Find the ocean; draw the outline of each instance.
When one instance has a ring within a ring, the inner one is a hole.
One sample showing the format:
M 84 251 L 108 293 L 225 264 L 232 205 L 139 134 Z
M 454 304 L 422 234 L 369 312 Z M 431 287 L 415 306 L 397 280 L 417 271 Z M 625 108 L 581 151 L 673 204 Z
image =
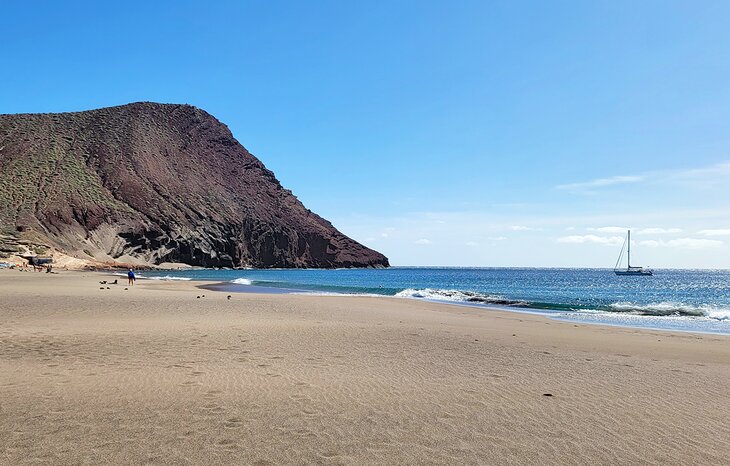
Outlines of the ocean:
M 228 291 L 265 291 L 330 294 L 382 295 L 406 299 L 419 299 L 482 307 L 487 313 L 489 308 L 499 308 L 519 312 L 539 313 L 557 319 L 580 322 L 668 330 L 730 334 L 730 270 L 655 270 L 654 276 L 617 276 L 609 269 L 521 268 L 393 267 L 386 269 L 344 269 L 330 270 L 312 269 L 222 270 L 202 269 L 182 271 L 142 272 L 140 278 L 171 280 L 200 280 L 223 283 Z

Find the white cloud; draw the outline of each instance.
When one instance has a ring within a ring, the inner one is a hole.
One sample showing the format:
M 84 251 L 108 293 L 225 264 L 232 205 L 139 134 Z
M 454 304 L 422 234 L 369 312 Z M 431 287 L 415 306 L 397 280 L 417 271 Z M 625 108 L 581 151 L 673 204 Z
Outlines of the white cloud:
M 514 225 L 509 227 L 510 230 L 515 231 L 542 231 L 542 228 L 537 228 L 520 225 Z
M 423 245 L 427 245 L 432 244 L 432 241 L 428 239 L 423 238 L 415 241 L 415 244 Z
M 636 233 L 641 235 L 646 234 L 671 234 L 680 233 L 684 230 L 677 228 L 645 228 L 636 230 Z
M 604 233 L 623 233 L 627 232 L 628 228 L 626 227 L 610 226 L 607 226 L 603 227 L 587 228 L 588 231 L 592 231 Z
M 382 238 L 386 238 L 390 236 L 390 232 L 391 233 L 396 231 L 396 228 L 391 227 L 387 227 L 385 228 L 384 228 L 382 233 L 380 233 L 380 235 Z
M 492 241 L 503 241 L 507 239 L 507 237 L 501 236 L 498 236 L 494 237 L 488 237 L 485 239 Z
M 727 174 L 730 174 L 730 161 L 721 163 L 705 167 L 689 169 L 677 170 L 662 172 L 662 173 L 666 179 L 700 179 L 705 180 L 709 178 L 714 178 L 721 177 L 724 179 Z
M 707 229 L 698 231 L 699 236 L 700 235 L 707 236 L 726 236 L 730 235 L 730 229 Z
M 645 180 L 645 175 L 630 175 L 628 176 L 615 176 L 607 178 L 602 178 L 581 182 L 558 185 L 555 189 L 568 190 L 583 190 L 593 188 L 605 187 L 622 184 L 635 183 Z
M 572 243 L 576 244 L 591 243 L 607 245 L 616 245 L 620 244 L 624 241 L 624 237 L 614 236 L 608 237 L 593 235 L 573 235 L 561 237 L 557 238 L 557 242 L 562 243 Z
M 723 245 L 722 241 L 706 239 L 688 238 L 678 238 L 680 239 L 666 240 L 647 240 L 639 242 L 638 244 L 643 246 L 655 248 L 656 247 L 662 247 L 686 249 L 699 249 L 714 248 Z
M 479 246 L 479 242 L 469 241 L 465 243 L 466 246 L 473 247 Z
M 587 181 L 557 185 L 555 189 L 588 192 L 594 189 L 620 185 L 633 184 L 641 182 L 680 185 L 692 184 L 702 187 L 713 187 L 726 184 L 727 175 L 730 174 L 730 162 L 725 162 L 713 165 L 697 168 L 645 172 L 637 175 L 625 175 L 594 179 Z
M 639 235 L 650 234 L 668 234 L 679 233 L 684 230 L 677 228 L 658 228 L 652 227 L 650 228 L 643 228 L 632 230 L 632 233 L 641 234 Z M 588 231 L 592 231 L 604 233 L 626 233 L 629 228 L 628 227 L 608 226 L 603 227 L 587 228 Z

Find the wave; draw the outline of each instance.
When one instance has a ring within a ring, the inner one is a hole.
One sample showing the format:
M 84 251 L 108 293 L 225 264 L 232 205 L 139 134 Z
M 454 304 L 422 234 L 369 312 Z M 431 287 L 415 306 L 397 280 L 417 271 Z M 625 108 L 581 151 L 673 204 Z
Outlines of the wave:
M 730 308 L 723 308 L 711 305 L 694 305 L 678 302 L 667 302 L 651 303 L 642 305 L 629 302 L 620 302 L 611 304 L 608 310 L 611 312 L 632 313 L 633 314 L 655 316 L 677 316 L 706 317 L 718 320 L 730 320 Z
M 142 275 L 138 273 L 135 273 L 135 279 L 149 280 L 172 281 L 189 281 L 193 278 L 170 276 L 171 275 L 161 276 L 152 276 L 150 277 Z M 127 273 L 125 272 L 115 272 L 111 275 L 127 278 Z
M 238 278 L 233 280 L 232 279 L 231 283 L 242 285 L 252 285 L 253 283 L 253 281 L 249 279 L 243 278 Z
M 166 275 L 166 276 L 144 277 L 139 277 L 141 278 L 153 280 L 174 281 L 188 281 L 192 280 L 191 278 L 183 277 L 178 277 Z
M 396 293 L 395 297 L 401 297 L 453 302 L 458 303 L 469 303 L 526 308 L 536 310 L 574 312 L 596 312 L 628 314 L 660 317 L 664 316 L 703 317 L 723 321 L 730 321 L 730 309 L 711 305 L 694 305 L 678 302 L 661 302 L 645 304 L 639 304 L 625 301 L 613 303 L 603 306 L 593 306 L 587 307 L 561 303 L 532 302 L 523 300 L 516 300 L 497 295 L 458 290 L 424 288 L 426 289 L 406 289 Z
M 507 299 L 498 295 L 490 295 L 467 291 L 440 289 L 433 289 L 428 288 L 424 289 L 406 289 L 396 293 L 395 297 L 419 298 L 433 300 L 459 302 L 489 304 L 498 305 L 527 307 L 530 303 L 524 301 Z

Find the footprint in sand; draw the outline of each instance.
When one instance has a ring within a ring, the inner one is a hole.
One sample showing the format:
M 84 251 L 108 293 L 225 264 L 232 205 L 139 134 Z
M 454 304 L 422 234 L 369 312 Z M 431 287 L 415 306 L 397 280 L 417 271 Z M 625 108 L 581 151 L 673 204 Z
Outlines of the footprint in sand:
M 302 437 L 309 437 L 311 438 L 316 437 L 316 434 L 306 429 L 298 429 L 293 431 L 289 433 Z
M 227 419 L 223 426 L 226 428 L 239 428 L 242 426 L 242 422 L 243 422 L 240 418 L 236 417 L 232 417 L 234 418 Z
M 215 405 L 211 406 L 212 405 L 206 405 L 202 408 L 210 413 L 214 413 L 217 414 L 222 413 L 225 411 L 223 407 Z
M 222 439 L 217 442 L 217 446 L 224 447 L 225 449 L 230 451 L 235 449 L 236 445 L 237 445 L 235 441 L 231 439 Z

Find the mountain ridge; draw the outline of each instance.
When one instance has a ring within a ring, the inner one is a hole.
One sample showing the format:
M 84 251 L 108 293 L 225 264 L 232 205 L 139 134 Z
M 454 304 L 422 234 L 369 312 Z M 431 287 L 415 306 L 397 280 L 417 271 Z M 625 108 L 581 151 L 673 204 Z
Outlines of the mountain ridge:
M 309 210 L 288 190 L 283 187 L 272 172 L 235 139 L 227 126 L 205 111 L 189 104 L 134 103 L 77 112 L 0 115 L 0 223 L 6 228 L 32 232 L 51 247 L 73 256 L 102 261 L 158 263 L 175 262 L 211 267 L 388 267 L 387 258 L 342 234 L 332 224 Z

